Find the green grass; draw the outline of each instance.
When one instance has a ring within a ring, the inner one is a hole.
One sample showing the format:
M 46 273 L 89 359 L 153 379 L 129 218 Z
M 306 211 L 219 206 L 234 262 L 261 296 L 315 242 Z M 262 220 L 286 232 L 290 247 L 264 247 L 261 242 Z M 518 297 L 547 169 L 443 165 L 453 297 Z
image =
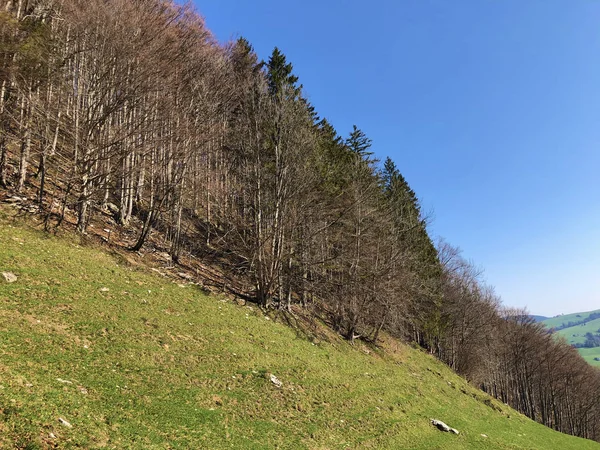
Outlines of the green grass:
M 561 315 L 544 320 L 543 322 L 546 326 L 550 328 L 554 327 L 558 327 L 569 322 L 577 322 L 581 321 L 585 319 L 592 313 L 596 313 L 600 312 L 600 310 L 591 311 Z
M 600 444 L 557 433 L 533 422 L 468 385 L 439 362 L 419 350 L 391 342 L 386 352 L 335 340 L 313 339 L 263 314 L 253 306 L 239 306 L 222 298 L 208 297 L 191 284 L 183 287 L 156 274 L 126 265 L 121 258 L 81 244 L 75 237 L 53 238 L 11 221 L 0 212 L 0 271 L 12 271 L 20 277 L 15 284 L 0 283 L 0 448 L 227 449 L 600 449 Z M 429 418 L 438 418 L 461 431 L 458 436 L 440 432 L 430 425 Z M 282 388 L 275 387 L 268 377 L 272 372 L 284 383 Z M 72 429 L 58 423 L 59 416 L 72 424 Z
M 557 333 L 565 338 L 569 344 L 585 343 L 585 334 L 589 332 L 593 334 L 598 334 L 600 327 L 600 319 L 595 319 L 583 324 L 577 325 L 559 330 Z M 584 320 L 592 313 L 600 312 L 600 310 L 576 313 L 554 317 L 543 321 L 544 324 L 549 327 L 557 327 L 570 322 L 576 322 Z M 600 367 L 600 361 L 593 360 L 600 357 L 600 347 L 587 349 L 585 348 L 579 348 L 578 351 L 586 361 L 592 365 Z
M 600 327 L 600 319 L 596 319 L 584 324 L 578 325 L 560 330 L 559 329 L 558 333 L 566 338 L 568 342 L 572 344 L 579 343 L 584 343 L 586 339 L 585 337 L 586 333 L 598 334 Z
M 597 361 L 593 359 L 596 358 L 600 358 L 600 347 L 595 347 L 597 348 L 584 348 L 578 349 L 579 352 L 586 361 L 592 365 L 600 367 L 600 361 Z

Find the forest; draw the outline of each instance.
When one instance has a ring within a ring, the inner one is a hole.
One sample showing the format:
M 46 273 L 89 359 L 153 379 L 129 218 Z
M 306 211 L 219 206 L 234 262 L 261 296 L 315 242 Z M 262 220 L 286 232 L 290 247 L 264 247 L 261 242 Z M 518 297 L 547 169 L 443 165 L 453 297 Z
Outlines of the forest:
M 85 234 L 97 215 L 108 213 L 134 235 L 130 251 L 142 250 L 153 233 L 161 233 L 168 244 L 168 253 L 176 264 L 183 255 L 211 256 L 235 278 L 237 293 L 266 309 L 275 308 L 290 314 L 300 310 L 323 320 L 351 343 L 358 339 L 376 343 L 382 332 L 413 343 L 436 356 L 473 384 L 531 418 L 558 431 L 600 441 L 600 372 L 586 363 L 571 346 L 552 335 L 524 311 L 505 308 L 491 286 L 484 282 L 481 271 L 450 243 L 432 240 L 417 196 L 392 160 L 376 160 L 372 141 L 357 125 L 341 134 L 315 110 L 285 54 L 276 47 L 264 62 L 246 39 L 220 44 L 207 28 L 199 12 L 168 0 L 3 0 L 0 15 L 0 190 L 16 195 L 33 192 L 36 208 L 50 232 L 64 225 L 66 216 L 74 216 L 78 233 Z

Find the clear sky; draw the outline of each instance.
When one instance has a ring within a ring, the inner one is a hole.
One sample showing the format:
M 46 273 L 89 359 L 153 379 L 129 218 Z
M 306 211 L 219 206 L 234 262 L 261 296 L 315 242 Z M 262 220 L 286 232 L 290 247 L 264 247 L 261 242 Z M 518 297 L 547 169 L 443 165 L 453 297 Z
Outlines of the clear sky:
M 487 282 L 495 287 L 506 306 L 525 306 L 534 314 L 548 315 L 600 309 L 600 0 L 306 0 L 295 2 L 267 0 L 194 0 L 198 10 L 221 43 L 244 35 L 253 45 L 261 58 L 267 59 L 275 45 L 289 58 L 315 109 L 345 137 L 354 123 L 374 141 L 373 150 L 380 159 L 390 155 L 420 198 L 424 209 L 432 213 L 431 233 L 461 248 L 465 256 L 484 269 Z

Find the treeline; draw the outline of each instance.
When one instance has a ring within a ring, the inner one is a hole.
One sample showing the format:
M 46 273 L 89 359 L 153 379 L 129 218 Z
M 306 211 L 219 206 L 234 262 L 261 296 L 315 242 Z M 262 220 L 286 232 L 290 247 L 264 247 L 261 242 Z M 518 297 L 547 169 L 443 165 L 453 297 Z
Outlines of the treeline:
M 478 270 L 461 256 L 458 250 L 446 244 L 442 244 L 439 249 L 440 262 L 444 268 L 442 285 L 444 290 L 441 311 L 443 328 L 438 356 L 457 371 L 486 392 L 531 418 L 559 431 L 600 441 L 600 402 L 596 393 L 600 387 L 600 371 L 583 360 L 576 350 L 564 338 L 560 338 L 534 319 L 524 310 L 502 308 L 492 289 L 485 285 Z
M 593 348 L 600 347 L 600 334 L 594 334 L 588 331 L 585 335 L 586 340 L 582 343 L 575 343 L 573 346 L 576 348 Z
M 381 330 L 416 342 L 488 392 L 551 428 L 600 440 L 600 403 L 593 393 L 600 389 L 600 375 L 580 358 L 572 348 L 549 335 L 523 313 L 503 310 L 495 293 L 483 283 L 477 271 L 448 243 L 432 244 L 417 197 L 390 158 L 382 164 L 373 157 L 370 139 L 356 126 L 343 137 L 313 109 L 284 54 L 275 49 L 266 63 L 260 60 L 247 40 L 219 45 L 194 11 L 166 0 L 5 0 L 0 18 L 1 93 L 0 98 L 0 185 L 14 191 L 35 190 L 37 203 L 48 224 L 59 226 L 68 212 L 77 216 L 77 229 L 84 234 L 94 215 L 108 209 L 123 226 L 136 225 L 137 236 L 131 250 L 141 250 L 154 229 L 164 233 L 172 259 L 177 261 L 184 251 L 218 254 L 241 280 L 249 280 L 251 296 L 264 307 L 291 310 L 292 306 L 318 312 L 345 338 L 376 341 Z

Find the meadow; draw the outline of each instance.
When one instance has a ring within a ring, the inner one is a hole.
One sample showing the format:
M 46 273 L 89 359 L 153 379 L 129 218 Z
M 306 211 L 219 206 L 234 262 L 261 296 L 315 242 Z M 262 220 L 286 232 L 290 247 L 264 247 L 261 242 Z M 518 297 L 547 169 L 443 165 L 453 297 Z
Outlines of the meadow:
M 255 306 L 220 296 L 209 296 L 200 286 L 169 276 L 169 268 L 146 268 L 143 256 L 132 254 L 126 257 L 74 235 L 51 236 L 17 220 L 7 210 L 0 210 L 0 271 L 10 271 L 19 278 L 15 283 L 0 282 L 0 447 L 28 449 L 73 448 L 154 449 L 364 449 L 600 449 L 598 443 L 557 433 L 532 421 L 479 391 L 425 352 L 386 337 L 379 347 L 346 343 L 319 324 L 306 324 L 292 316 L 265 312 Z M 429 423 L 434 417 L 461 431 L 459 435 L 440 432 Z

